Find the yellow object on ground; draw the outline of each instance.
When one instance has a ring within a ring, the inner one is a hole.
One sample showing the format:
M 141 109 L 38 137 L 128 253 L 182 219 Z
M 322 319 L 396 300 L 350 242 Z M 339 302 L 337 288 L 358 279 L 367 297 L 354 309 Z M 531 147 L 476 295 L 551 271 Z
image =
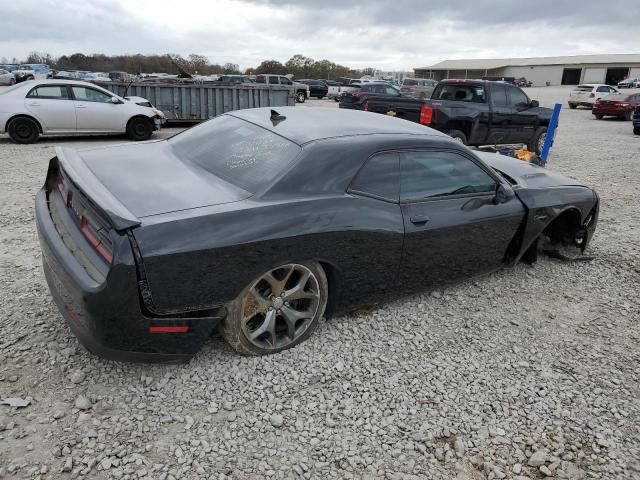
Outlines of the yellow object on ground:
M 529 162 L 534 158 L 536 157 L 536 153 L 534 152 L 529 151 L 525 149 L 519 149 L 514 152 L 516 157 L 517 158 L 521 160 Z

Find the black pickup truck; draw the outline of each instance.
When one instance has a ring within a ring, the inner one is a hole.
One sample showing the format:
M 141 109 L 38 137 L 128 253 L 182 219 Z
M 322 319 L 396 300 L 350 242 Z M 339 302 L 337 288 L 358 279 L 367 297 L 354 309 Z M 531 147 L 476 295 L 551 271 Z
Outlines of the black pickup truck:
M 527 144 L 528 149 L 540 153 L 552 113 L 551 109 L 540 107 L 538 102 L 530 99 L 519 87 L 503 82 L 476 80 L 443 80 L 438 84 L 429 100 L 420 100 L 402 95 L 376 95 L 364 99 L 362 110 L 391 115 L 422 124 L 446 133 L 467 145 L 473 146 L 503 144 Z

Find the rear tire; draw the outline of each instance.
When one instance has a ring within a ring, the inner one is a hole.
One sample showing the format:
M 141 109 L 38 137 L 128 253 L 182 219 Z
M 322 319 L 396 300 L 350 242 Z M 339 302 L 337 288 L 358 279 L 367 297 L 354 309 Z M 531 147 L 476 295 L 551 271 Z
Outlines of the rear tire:
M 627 112 L 624 118 L 625 120 L 630 121 L 632 120 L 633 115 L 633 111 L 628 111 L 630 112 Z
M 640 127 L 636 126 L 634 126 L 633 133 L 636 135 L 640 135 Z
M 605 115 L 598 114 L 594 116 L 596 117 L 595 118 L 598 120 L 602 120 L 604 116 Z
M 38 125 L 33 119 L 26 117 L 19 117 L 10 121 L 7 130 L 10 137 L 15 143 L 26 144 L 35 143 L 40 135 L 40 131 Z
M 568 104 L 571 110 L 572 109 L 576 109 L 577 107 L 577 105 L 573 103 L 569 102 L 569 104 Z
M 11 86 L 15 84 L 16 82 L 16 81 L 15 77 L 14 77 L 10 79 L 9 83 Z
M 152 136 L 153 132 L 153 127 L 151 123 L 147 118 L 141 117 L 135 117 L 130 120 L 127 126 L 127 133 L 130 138 L 135 141 L 143 141 L 147 140 Z
M 264 273 L 246 287 L 228 306 L 227 315 L 220 328 L 220 332 L 227 343 L 237 352 L 247 355 L 260 355 L 276 353 L 298 345 L 307 339 L 320 325 L 326 308 L 328 297 L 328 282 L 323 268 L 316 262 L 283 265 Z
M 444 132 L 452 138 L 458 141 L 464 145 L 467 145 L 467 138 L 464 132 L 457 130 L 453 129 L 455 130 L 450 130 L 446 132 Z
M 546 139 L 547 127 L 540 127 L 535 133 L 532 139 L 527 146 L 527 149 L 532 152 L 534 152 L 538 155 L 540 155 L 544 146 L 544 143 Z

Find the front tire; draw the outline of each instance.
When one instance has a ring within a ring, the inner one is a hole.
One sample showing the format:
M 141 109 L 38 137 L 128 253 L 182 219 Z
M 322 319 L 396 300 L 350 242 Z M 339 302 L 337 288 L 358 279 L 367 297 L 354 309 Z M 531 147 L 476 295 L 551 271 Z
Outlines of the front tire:
M 636 126 L 635 126 L 633 130 L 633 133 L 636 135 L 640 135 L 640 127 Z
M 604 116 L 605 115 L 598 114 L 594 116 L 596 117 L 595 118 L 598 120 L 602 120 Z
M 7 131 L 10 137 L 15 143 L 26 144 L 35 143 L 40 135 L 40 131 L 38 125 L 33 119 L 25 117 L 19 117 L 12 120 L 7 127 Z
M 242 354 L 249 355 L 261 355 L 275 353 L 293 347 L 306 340 L 320 325 L 326 308 L 328 296 L 328 283 L 324 270 L 317 262 L 296 264 L 288 264 L 277 267 L 261 275 L 244 289 L 237 298 L 228 305 L 227 315 L 221 327 L 221 335 L 233 349 Z
M 575 109 L 577 108 L 577 104 L 569 102 L 568 104 L 570 108 L 571 109 Z
M 127 133 L 130 138 L 135 141 L 143 141 L 147 140 L 152 136 L 153 132 L 153 127 L 149 119 L 142 117 L 135 117 L 130 120 L 127 126 Z
M 453 129 L 455 130 L 450 130 L 446 132 L 447 135 L 466 146 L 467 144 L 467 138 L 464 132 L 457 130 Z
M 547 127 L 540 127 L 535 133 L 532 139 L 527 146 L 527 150 L 534 152 L 538 155 L 540 155 L 542 151 L 546 139 Z
M 304 103 L 306 100 L 306 94 L 303 92 L 298 92 L 296 95 L 296 102 L 299 103 Z
M 14 77 L 10 79 L 9 83 L 11 86 L 15 85 L 16 81 L 15 77 Z

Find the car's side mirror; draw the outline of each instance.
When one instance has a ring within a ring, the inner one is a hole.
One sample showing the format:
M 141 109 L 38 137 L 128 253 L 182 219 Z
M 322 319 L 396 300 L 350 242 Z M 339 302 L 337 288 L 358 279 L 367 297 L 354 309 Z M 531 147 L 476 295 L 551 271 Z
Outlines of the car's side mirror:
M 114 104 L 122 104 L 123 102 L 121 100 L 116 97 L 111 97 L 111 103 Z
M 535 108 L 539 107 L 539 101 L 535 100 L 531 100 L 530 105 L 531 108 Z
M 512 188 L 502 183 L 499 183 L 496 188 L 494 197 L 493 202 L 495 204 L 500 204 L 505 203 L 515 197 L 515 194 Z

